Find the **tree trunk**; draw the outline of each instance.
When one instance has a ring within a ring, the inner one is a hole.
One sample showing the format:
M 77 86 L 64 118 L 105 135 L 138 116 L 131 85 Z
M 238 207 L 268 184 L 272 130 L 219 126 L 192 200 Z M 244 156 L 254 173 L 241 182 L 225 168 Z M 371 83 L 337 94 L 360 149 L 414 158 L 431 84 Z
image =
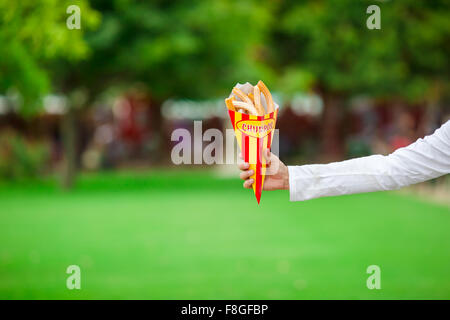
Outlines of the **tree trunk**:
M 72 188 L 74 184 L 77 168 L 76 140 L 77 133 L 76 120 L 76 116 L 75 112 L 71 107 L 63 116 L 61 127 L 62 138 L 64 151 L 64 158 L 63 163 L 61 185 L 63 189 L 68 190 Z
M 327 162 L 341 160 L 343 156 L 343 146 L 341 136 L 341 122 L 343 110 L 342 109 L 342 99 L 335 95 L 326 93 L 322 95 L 324 100 L 324 107 L 322 121 L 322 140 L 321 161 Z

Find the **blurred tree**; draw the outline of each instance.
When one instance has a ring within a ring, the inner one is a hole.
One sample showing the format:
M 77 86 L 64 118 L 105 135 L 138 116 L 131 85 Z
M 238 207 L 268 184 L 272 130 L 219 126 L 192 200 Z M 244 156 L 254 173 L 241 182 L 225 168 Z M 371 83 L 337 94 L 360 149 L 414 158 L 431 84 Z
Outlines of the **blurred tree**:
M 93 53 L 89 59 L 80 62 L 64 61 L 55 70 L 55 78 L 63 91 L 76 90 L 85 94 L 88 106 L 101 93 L 112 86 L 124 89 L 137 84 L 143 84 L 149 96 L 151 107 L 151 122 L 159 155 L 163 156 L 162 145 L 162 128 L 161 105 L 166 99 L 179 97 L 195 99 L 226 95 L 234 83 L 244 80 L 254 81 L 270 77 L 270 70 L 264 64 L 264 53 L 262 43 L 273 18 L 269 13 L 270 6 L 260 6 L 255 0 L 233 1 L 229 0 L 209 1 L 161 1 L 116 0 L 112 1 L 92 1 L 92 6 L 102 13 L 103 20 L 99 29 L 86 35 L 86 39 Z
M 354 94 L 365 94 L 377 98 L 400 99 L 404 101 L 424 101 L 438 98 L 448 91 L 448 83 L 450 44 L 450 19 L 448 19 L 450 3 L 444 0 L 430 1 L 397 1 L 375 2 L 381 9 L 381 30 L 370 30 L 365 26 L 370 14 L 365 13 L 367 8 L 374 1 L 330 0 L 318 0 L 314 1 L 291 1 L 281 2 L 274 14 L 279 17 L 279 22 L 273 32 L 272 63 L 281 74 L 280 87 L 292 92 L 292 79 L 296 80 L 299 88 L 310 85 L 320 92 L 324 99 L 325 107 L 323 115 L 323 150 L 331 159 L 340 153 L 339 120 L 345 99 Z
M 61 58 L 71 61 L 76 61 L 87 58 L 90 52 L 88 46 L 83 38 L 84 30 L 95 26 L 99 21 L 99 14 L 91 9 L 86 0 L 26 0 L 16 1 L 0 0 L 0 63 L 0 92 L 13 92 L 19 99 L 19 112 L 23 114 L 31 114 L 37 112 L 43 106 L 41 97 L 51 90 L 52 76 L 49 72 L 48 66 Z M 74 125 L 71 109 L 65 115 L 62 127 L 63 131 L 65 151 L 65 163 L 63 173 L 63 186 L 71 187 L 74 169 L 75 145 Z M 81 29 L 68 30 L 66 22 L 69 16 L 66 9 L 71 5 L 77 5 L 81 11 Z
M 98 14 L 92 11 L 85 0 L 78 1 L 40 0 L 24 0 L 18 1 L 0 0 L 0 93 L 4 93 L 10 90 L 17 92 L 20 96 L 21 103 L 19 111 L 23 113 L 30 113 L 42 107 L 42 96 L 50 90 L 51 82 L 48 71 L 44 68 L 44 64 L 58 57 L 64 57 L 68 59 L 83 59 L 89 54 L 89 49 L 84 40 L 82 31 L 69 30 L 66 25 L 66 20 L 69 15 L 65 11 L 70 4 L 78 4 L 82 11 L 83 27 L 90 27 L 98 23 Z
M 24 0 L 19 2 L 0 0 L 0 93 L 14 88 L 23 98 L 23 112 L 37 110 L 41 104 L 39 98 L 52 87 L 54 91 L 68 95 L 70 103 L 63 124 L 66 149 L 67 167 L 64 182 L 67 187 L 71 185 L 75 168 L 76 111 L 90 106 L 110 86 L 124 89 L 137 83 L 144 84 L 151 101 L 153 129 L 161 136 L 161 103 L 169 97 L 198 98 L 227 95 L 234 82 L 264 79 L 271 89 L 276 75 L 279 90 L 290 93 L 300 89 L 315 87 L 325 99 L 323 149 L 331 154 L 339 152 L 338 123 L 340 107 L 348 96 L 362 93 L 377 97 L 393 97 L 406 100 L 437 99 L 448 90 L 449 21 L 448 17 L 449 1 L 401 1 L 377 2 L 381 9 L 381 30 L 369 30 L 366 26 L 368 1 L 336 0 L 294 1 L 267 1 L 263 3 L 253 0 L 184 1 L 92 0 L 90 8 L 86 1 Z M 81 30 L 70 30 L 66 27 L 67 7 L 75 3 L 81 7 Z M 99 22 L 98 12 L 102 12 L 102 23 L 95 31 L 84 33 Z

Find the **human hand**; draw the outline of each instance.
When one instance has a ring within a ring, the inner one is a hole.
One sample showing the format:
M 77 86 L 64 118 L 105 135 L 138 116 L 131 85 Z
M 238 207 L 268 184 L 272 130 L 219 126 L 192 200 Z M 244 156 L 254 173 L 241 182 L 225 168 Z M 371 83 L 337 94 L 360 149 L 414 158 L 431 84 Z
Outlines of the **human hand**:
M 266 174 L 263 187 L 263 190 L 289 190 L 289 174 L 288 169 L 280 159 L 275 155 L 268 150 L 264 150 L 263 154 L 266 160 Z M 239 163 L 239 169 L 243 171 L 240 174 L 240 178 L 244 181 L 243 185 L 245 189 L 246 188 L 251 189 L 254 182 L 254 178 L 250 178 L 254 173 L 253 169 L 249 169 L 249 163 Z

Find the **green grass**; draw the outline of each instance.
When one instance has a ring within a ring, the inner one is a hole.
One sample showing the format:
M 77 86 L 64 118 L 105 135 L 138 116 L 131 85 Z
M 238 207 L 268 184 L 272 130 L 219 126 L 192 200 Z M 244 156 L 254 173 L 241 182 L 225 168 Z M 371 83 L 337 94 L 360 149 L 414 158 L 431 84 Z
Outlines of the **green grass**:
M 287 192 L 264 192 L 259 207 L 251 191 L 242 189 L 238 179 L 221 179 L 208 172 L 198 171 L 187 172 L 166 171 L 162 172 L 84 175 L 73 192 L 61 192 L 51 181 L 0 186 L 0 299 L 325 299 L 407 299 L 450 299 L 450 212 L 448 208 L 392 193 L 375 193 L 290 203 Z M 81 266 L 82 290 L 66 289 L 66 267 L 72 264 Z M 366 268 L 373 264 L 381 266 L 381 290 L 369 290 L 366 286 Z

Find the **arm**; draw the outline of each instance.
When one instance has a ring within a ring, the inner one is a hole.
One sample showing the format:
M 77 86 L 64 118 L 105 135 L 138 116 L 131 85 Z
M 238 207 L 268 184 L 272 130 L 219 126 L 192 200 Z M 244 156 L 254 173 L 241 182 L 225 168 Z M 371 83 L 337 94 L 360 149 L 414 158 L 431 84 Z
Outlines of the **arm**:
M 391 190 L 432 179 L 450 173 L 450 121 L 448 121 L 433 134 L 417 141 L 409 146 L 397 150 L 388 156 L 376 155 L 322 165 L 315 165 L 293 166 L 288 167 L 290 196 L 290 201 L 301 201 L 320 197 L 386 190 Z
M 267 154 L 268 159 L 269 171 L 265 179 L 264 190 L 290 189 L 290 201 L 301 201 L 320 197 L 377 191 L 398 189 L 405 186 L 425 181 L 450 173 L 450 121 L 447 122 L 433 134 L 417 141 L 409 146 L 397 150 L 388 156 L 376 155 L 322 165 L 322 164 L 286 167 L 274 154 Z M 244 188 L 251 188 L 254 180 L 249 177 L 253 174 L 252 170 L 248 170 L 248 164 L 244 163 L 239 166 L 242 171 L 240 176 L 244 181 Z

